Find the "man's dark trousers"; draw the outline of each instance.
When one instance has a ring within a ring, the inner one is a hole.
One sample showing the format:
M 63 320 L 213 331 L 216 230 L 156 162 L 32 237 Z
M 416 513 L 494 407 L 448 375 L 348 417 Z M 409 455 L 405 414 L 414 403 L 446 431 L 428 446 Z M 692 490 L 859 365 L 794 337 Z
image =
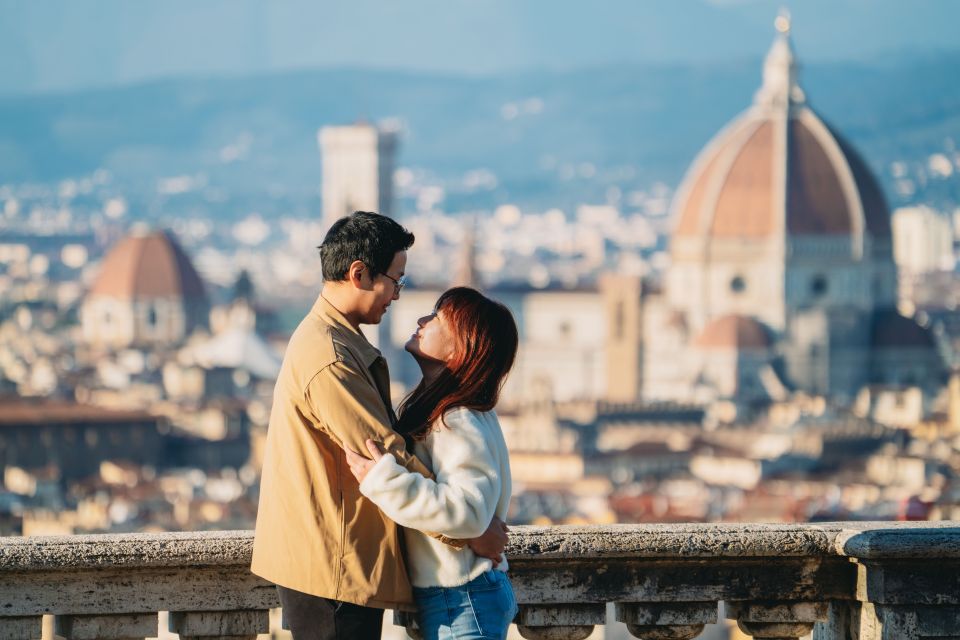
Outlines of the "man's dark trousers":
M 294 640 L 377 640 L 381 638 L 383 610 L 319 597 L 278 586 L 278 590 L 286 626 L 290 629 Z

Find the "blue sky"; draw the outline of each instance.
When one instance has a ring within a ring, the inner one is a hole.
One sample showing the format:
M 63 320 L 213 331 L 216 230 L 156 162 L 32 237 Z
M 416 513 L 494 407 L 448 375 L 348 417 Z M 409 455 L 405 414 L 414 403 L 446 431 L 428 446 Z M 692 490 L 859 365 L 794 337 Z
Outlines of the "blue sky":
M 91 0 L 83 3 L 72 0 L 0 0 L 0 93 L 10 94 L 124 84 L 166 76 L 257 73 L 304 67 L 373 67 L 458 74 L 490 74 L 532 69 L 567 69 L 614 63 L 695 64 L 760 57 L 773 37 L 772 21 L 781 5 L 791 8 L 795 39 L 804 61 L 893 60 L 905 53 L 928 53 L 958 49 L 954 26 L 960 23 L 960 0 L 605 0 L 593 3 L 565 0 L 353 0 L 346 2 L 298 0 Z

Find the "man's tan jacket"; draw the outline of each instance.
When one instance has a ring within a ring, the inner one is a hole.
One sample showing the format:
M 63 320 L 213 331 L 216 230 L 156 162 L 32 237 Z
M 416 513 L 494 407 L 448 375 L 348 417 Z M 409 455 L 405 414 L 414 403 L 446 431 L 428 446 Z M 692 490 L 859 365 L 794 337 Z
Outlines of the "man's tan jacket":
M 396 421 L 390 402 L 388 369 L 385 359 L 322 295 L 291 337 L 275 389 L 265 449 L 251 571 L 276 584 L 308 594 L 372 607 L 391 608 L 412 603 L 411 589 L 403 557 L 398 526 L 383 515 L 377 506 L 362 496 L 346 462 L 343 447 L 365 453 L 367 437 L 380 442 L 408 469 L 432 477 L 430 471 L 414 456 L 406 452 L 403 439 L 389 427 Z

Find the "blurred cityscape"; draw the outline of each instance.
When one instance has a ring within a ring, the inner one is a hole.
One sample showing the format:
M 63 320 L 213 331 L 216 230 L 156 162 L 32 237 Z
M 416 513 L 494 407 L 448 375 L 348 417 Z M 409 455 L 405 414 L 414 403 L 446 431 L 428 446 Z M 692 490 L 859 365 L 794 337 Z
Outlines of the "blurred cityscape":
M 417 381 L 418 369 L 401 348 L 416 322 L 450 284 L 472 284 L 512 307 L 521 329 L 521 353 L 498 410 L 511 450 L 515 488 L 510 523 L 580 523 L 960 519 L 960 279 L 956 270 L 960 232 L 960 153 L 949 135 L 911 155 L 875 159 L 857 150 L 829 112 L 821 113 L 802 89 L 788 16 L 780 15 L 774 41 L 761 67 L 751 69 L 755 92 L 739 95 L 740 114 L 700 146 L 675 187 L 638 169 L 542 158 L 540 166 L 566 184 L 552 204 L 549 188 L 534 188 L 516 201 L 505 196 L 497 173 L 475 168 L 450 181 L 399 162 L 405 148 L 419 144 L 399 119 L 320 123 L 311 149 L 322 159 L 321 198 L 300 197 L 275 184 L 253 195 L 226 189 L 201 172 L 155 177 L 145 186 L 104 167 L 67 179 L 0 182 L 0 535 L 252 528 L 256 514 L 258 473 L 276 374 L 291 330 L 310 307 L 322 284 L 317 246 L 331 221 L 357 208 L 394 215 L 417 236 L 407 270 L 413 282 L 369 336 L 389 359 L 397 402 Z M 529 97 L 500 106 L 504 125 L 549 110 L 548 99 Z M 255 140 L 243 131 L 216 152 L 224 165 L 250 154 Z

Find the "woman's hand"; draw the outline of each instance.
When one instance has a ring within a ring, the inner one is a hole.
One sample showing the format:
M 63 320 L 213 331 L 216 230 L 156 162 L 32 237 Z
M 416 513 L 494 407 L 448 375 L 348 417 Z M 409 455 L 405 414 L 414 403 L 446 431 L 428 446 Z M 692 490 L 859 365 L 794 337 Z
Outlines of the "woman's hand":
M 378 443 L 368 438 L 365 444 L 373 460 L 364 457 L 348 448 L 344 449 L 350 470 L 360 484 L 372 468 L 383 456 L 385 453 Z
M 508 542 L 508 537 L 509 527 L 498 517 L 494 516 L 486 531 L 479 537 L 467 540 L 466 543 L 477 556 L 486 558 L 492 560 L 494 569 L 498 566 L 502 558 L 502 554 Z

